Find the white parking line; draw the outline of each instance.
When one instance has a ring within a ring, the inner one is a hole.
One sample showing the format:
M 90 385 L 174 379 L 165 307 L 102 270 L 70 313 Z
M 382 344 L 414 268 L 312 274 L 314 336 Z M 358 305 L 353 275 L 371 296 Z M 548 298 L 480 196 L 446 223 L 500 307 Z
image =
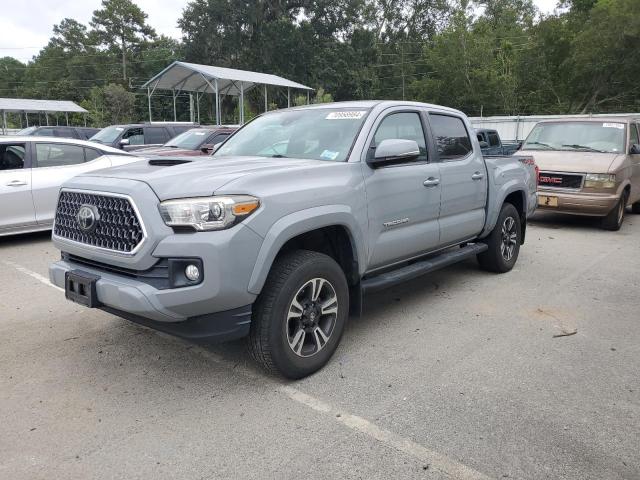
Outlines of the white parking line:
M 391 448 L 417 459 L 430 469 L 438 472 L 452 479 L 467 480 L 489 480 L 489 477 L 457 461 L 417 443 L 378 426 L 363 418 L 340 410 L 289 385 L 280 385 L 276 390 L 292 400 L 326 416 L 351 429 L 374 439 Z M 264 381 L 265 378 L 246 368 L 235 365 L 203 347 L 196 346 L 192 349 L 212 361 L 254 380 Z M 16 263 L 2 260 L 1 262 L 31 277 L 48 286 L 64 292 L 64 290 L 50 283 L 49 279 Z M 176 340 L 173 336 L 160 333 L 163 337 Z
M 30 270 L 20 265 L 10 261 L 3 260 L 2 263 L 13 268 L 26 275 L 30 276 L 35 279 L 48 286 L 56 289 L 60 291 L 64 291 L 64 289 L 52 284 L 49 279 L 38 273 Z

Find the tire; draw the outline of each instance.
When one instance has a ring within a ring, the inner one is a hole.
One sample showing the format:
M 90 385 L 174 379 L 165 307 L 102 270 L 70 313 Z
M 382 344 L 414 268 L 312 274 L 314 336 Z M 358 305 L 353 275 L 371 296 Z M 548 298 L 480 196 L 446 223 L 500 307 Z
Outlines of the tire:
M 312 251 L 298 250 L 276 258 L 263 288 L 254 305 L 248 343 L 249 352 L 253 358 L 269 372 L 279 374 L 290 379 L 299 379 L 316 372 L 327 363 L 337 348 L 344 330 L 349 310 L 349 289 L 344 273 L 339 265 L 329 256 Z
M 625 211 L 628 198 L 628 192 L 624 190 L 619 201 L 613 209 L 606 216 L 602 218 L 601 223 L 601 228 L 612 231 L 616 231 L 620 230 L 624 220 Z
M 502 207 L 495 226 L 491 232 L 482 242 L 486 243 L 488 247 L 486 251 L 476 256 L 481 267 L 485 270 L 498 273 L 504 273 L 510 271 L 513 267 L 517 260 L 522 239 L 522 227 L 519 213 L 515 207 L 510 203 L 504 203 Z
M 631 210 L 633 214 L 640 214 L 640 202 L 635 202 L 637 203 L 632 204 L 632 206 Z

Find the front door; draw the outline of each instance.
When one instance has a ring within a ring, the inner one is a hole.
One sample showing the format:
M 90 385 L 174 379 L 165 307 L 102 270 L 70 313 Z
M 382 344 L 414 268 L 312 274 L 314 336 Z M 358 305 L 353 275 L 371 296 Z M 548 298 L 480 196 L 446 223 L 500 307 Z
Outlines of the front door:
M 415 161 L 373 169 L 363 161 L 362 167 L 364 172 L 369 222 L 369 267 L 373 269 L 406 259 L 437 248 L 439 241 L 439 230 L 438 219 L 440 204 L 439 167 L 437 163 L 431 163 L 428 155 L 425 138 L 425 125 L 423 116 L 419 110 L 391 109 L 378 119 L 373 134 L 368 143 L 369 147 L 367 155 L 373 155 L 377 146 L 384 139 L 405 139 L 417 141 L 421 154 Z
M 482 231 L 485 221 L 485 207 L 487 199 L 487 171 L 480 149 L 474 151 L 469 133 L 470 129 L 461 117 L 450 114 L 431 113 L 429 115 L 429 122 L 436 144 L 439 160 L 441 182 L 440 239 L 442 246 L 448 245 L 470 239 L 476 236 Z
M 14 229 L 35 224 L 35 217 L 31 191 L 31 170 L 27 150 L 27 144 L 23 142 L 2 142 L 0 146 L 0 233 Z

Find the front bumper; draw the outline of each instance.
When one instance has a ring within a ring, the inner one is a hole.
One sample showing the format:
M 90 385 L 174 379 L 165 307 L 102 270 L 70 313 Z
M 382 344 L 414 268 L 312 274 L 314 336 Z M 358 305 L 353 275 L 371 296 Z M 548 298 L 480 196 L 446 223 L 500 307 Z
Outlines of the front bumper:
M 96 292 L 99 308 L 139 323 L 186 338 L 234 338 L 248 332 L 252 304 L 257 296 L 247 291 L 249 281 L 262 240 L 254 231 L 240 224 L 228 230 L 168 235 L 154 247 L 152 255 L 156 262 L 159 258 L 197 257 L 203 261 L 203 281 L 196 285 L 177 288 L 159 289 L 144 281 L 94 266 L 75 262 L 69 259 L 53 263 L 49 269 L 50 280 L 55 285 L 65 288 L 65 272 L 79 270 L 101 277 L 96 283 Z
M 539 200 L 538 209 L 546 211 L 552 211 L 560 213 L 569 214 L 591 216 L 605 216 L 616 206 L 620 198 L 619 194 L 568 193 L 570 192 L 555 191 L 552 189 L 539 189 L 538 196 Z M 552 197 L 557 198 L 557 206 L 551 206 L 545 205 L 545 197 Z

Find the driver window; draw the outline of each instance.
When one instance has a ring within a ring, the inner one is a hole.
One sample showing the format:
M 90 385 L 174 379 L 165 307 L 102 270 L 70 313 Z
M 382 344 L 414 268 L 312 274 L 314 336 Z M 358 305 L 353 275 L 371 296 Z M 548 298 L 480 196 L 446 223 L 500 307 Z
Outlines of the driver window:
M 132 128 L 123 133 L 122 139 L 128 139 L 130 145 L 143 145 L 144 141 L 143 128 Z
M 637 129 L 638 125 L 636 124 L 631 123 L 630 125 L 629 123 L 630 131 L 630 144 L 633 145 L 640 144 L 640 142 Z
M 5 170 L 11 170 L 22 169 L 24 168 L 25 148 L 25 144 L 0 144 L 0 171 Z
M 393 113 L 384 118 L 377 128 L 373 141 L 375 149 L 383 140 L 390 139 L 402 139 L 415 141 L 418 145 L 420 151 L 420 155 L 414 162 L 423 162 L 427 161 L 427 150 L 423 127 L 419 114 L 414 112 L 401 112 L 397 113 Z

